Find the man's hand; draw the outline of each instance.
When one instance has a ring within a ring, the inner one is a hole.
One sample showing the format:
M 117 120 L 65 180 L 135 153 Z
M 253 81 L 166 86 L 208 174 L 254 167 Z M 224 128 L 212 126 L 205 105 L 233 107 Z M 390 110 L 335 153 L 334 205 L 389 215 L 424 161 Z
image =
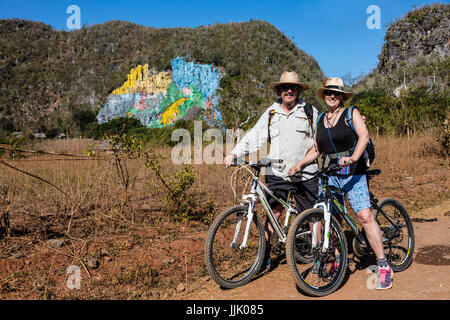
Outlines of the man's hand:
M 237 155 L 230 153 L 232 154 L 227 155 L 224 160 L 224 163 L 226 167 L 230 167 L 233 163 L 234 159 L 237 158 Z
M 301 166 L 300 163 L 298 163 L 292 167 L 288 170 L 288 175 L 292 176 L 293 175 L 297 172 L 301 170 Z

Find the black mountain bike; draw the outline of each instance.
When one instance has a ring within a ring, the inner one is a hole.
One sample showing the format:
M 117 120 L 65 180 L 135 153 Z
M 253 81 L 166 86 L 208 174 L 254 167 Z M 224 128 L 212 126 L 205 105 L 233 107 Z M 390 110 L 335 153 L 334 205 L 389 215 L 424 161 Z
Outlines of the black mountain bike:
M 341 189 L 328 185 L 328 173 L 343 168 L 340 166 L 331 166 L 323 170 L 313 173 L 303 171 L 299 173 L 315 174 L 321 179 L 323 192 L 321 197 L 313 208 L 304 211 L 291 223 L 286 243 L 286 254 L 288 263 L 295 280 L 299 288 L 306 293 L 313 296 L 323 296 L 331 294 L 339 288 L 347 271 L 348 259 L 348 244 L 342 227 L 335 215 L 331 213 L 333 207 L 342 220 L 346 221 L 354 235 L 352 245 L 354 254 L 359 257 L 367 256 L 373 254 L 364 231 L 359 229 L 348 213 L 345 204 L 344 193 Z M 371 204 L 375 219 L 378 223 L 382 232 L 384 249 L 390 267 L 396 272 L 403 271 L 411 265 L 414 249 L 414 234 L 412 222 L 406 210 L 401 203 L 393 199 L 385 199 L 379 202 L 370 192 Z M 368 170 L 366 174 L 368 180 L 382 172 L 379 170 Z M 339 202 L 335 194 L 340 194 L 344 203 Z

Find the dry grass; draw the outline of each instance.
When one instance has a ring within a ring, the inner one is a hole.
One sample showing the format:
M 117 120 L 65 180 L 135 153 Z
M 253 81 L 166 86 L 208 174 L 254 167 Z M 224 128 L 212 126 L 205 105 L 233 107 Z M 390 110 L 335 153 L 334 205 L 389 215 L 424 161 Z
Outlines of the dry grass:
M 450 197 L 450 187 L 449 160 L 438 156 L 439 147 L 434 134 L 429 133 L 421 136 L 412 138 L 404 137 L 380 137 L 375 141 L 376 145 L 377 155 L 373 166 L 382 170 L 382 174 L 374 180 L 371 186 L 373 191 L 379 199 L 386 197 L 390 197 L 395 198 L 401 201 L 413 215 L 420 215 L 420 209 L 432 206 Z
M 161 188 L 161 183 L 150 169 L 146 168 L 142 159 L 128 160 L 129 175 L 133 183 L 130 187 L 130 201 L 121 209 L 122 189 L 113 160 L 76 160 L 59 156 L 35 155 L 6 163 L 45 179 L 55 186 L 0 165 L 0 186 L 4 192 L 4 201 L 0 202 L 2 213 L 7 212 L 9 216 L 9 236 L 2 230 L 0 250 L 0 299 L 69 299 L 73 298 L 94 299 L 158 299 L 176 296 L 176 286 L 182 282 L 188 291 L 200 276 L 205 275 L 203 256 L 204 240 L 208 226 L 195 220 L 176 224 L 171 217 L 170 207 L 162 201 L 164 193 Z M 432 206 L 450 197 L 448 160 L 437 157 L 436 136 L 430 133 L 414 138 L 381 137 L 376 139 L 377 158 L 373 166 L 382 169 L 382 175 L 374 179 L 371 185 L 372 190 L 378 198 L 393 197 L 403 202 L 413 216 L 420 217 L 421 209 Z M 219 165 L 204 165 L 194 165 L 196 180 L 191 192 L 202 201 L 213 201 L 216 213 L 234 203 L 229 181 L 232 170 Z M 72 140 L 48 141 L 26 146 L 30 149 L 81 154 L 87 150 L 92 140 Z M 66 285 L 68 265 L 80 265 L 82 278 L 82 287 L 78 290 L 69 290 Z M 168 174 L 179 170 L 182 166 L 173 164 L 170 160 L 171 147 L 162 147 L 150 150 L 154 154 L 164 154 L 170 158 L 163 163 L 162 172 Z M 65 244 L 59 248 L 51 248 L 47 241 L 54 238 L 65 238 Z M 98 259 L 99 267 L 88 266 L 90 259 Z M 57 190 L 54 186 L 63 190 L 67 196 Z

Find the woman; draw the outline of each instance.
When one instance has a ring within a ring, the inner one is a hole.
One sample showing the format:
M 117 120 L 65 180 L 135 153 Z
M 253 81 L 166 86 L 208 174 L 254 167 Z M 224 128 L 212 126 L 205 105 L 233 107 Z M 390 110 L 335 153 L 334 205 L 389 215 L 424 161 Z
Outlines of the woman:
M 352 208 L 365 231 L 368 240 L 377 258 L 377 263 L 379 268 L 377 289 L 388 289 L 392 287 L 392 279 L 393 273 L 387 262 L 384 254 L 381 231 L 371 212 L 370 197 L 365 173 L 366 167 L 362 155 L 370 138 L 363 118 L 357 109 L 353 109 L 353 123 L 355 131 L 350 128 L 346 121 L 344 101 L 351 97 L 353 93 L 345 91 L 343 81 L 339 78 L 328 78 L 323 82 L 323 86 L 316 91 L 316 95 L 319 99 L 324 100 L 328 110 L 319 121 L 314 148 L 311 148 L 304 158 L 291 168 L 288 173 L 292 175 L 296 172 L 303 169 L 306 165 L 314 161 L 322 154 L 325 167 L 332 163 L 337 163 L 344 168 L 329 178 L 329 184 L 344 189 Z M 332 267 L 333 272 L 338 265 Z

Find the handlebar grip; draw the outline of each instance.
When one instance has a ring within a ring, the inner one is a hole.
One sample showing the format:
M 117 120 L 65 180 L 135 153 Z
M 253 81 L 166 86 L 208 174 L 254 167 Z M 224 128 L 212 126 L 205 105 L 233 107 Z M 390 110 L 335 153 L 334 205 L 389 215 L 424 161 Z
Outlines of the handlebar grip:
M 299 177 L 300 177 L 304 174 L 311 175 L 315 175 L 318 173 L 316 172 L 300 171 L 299 171 L 295 173 L 294 176 Z

